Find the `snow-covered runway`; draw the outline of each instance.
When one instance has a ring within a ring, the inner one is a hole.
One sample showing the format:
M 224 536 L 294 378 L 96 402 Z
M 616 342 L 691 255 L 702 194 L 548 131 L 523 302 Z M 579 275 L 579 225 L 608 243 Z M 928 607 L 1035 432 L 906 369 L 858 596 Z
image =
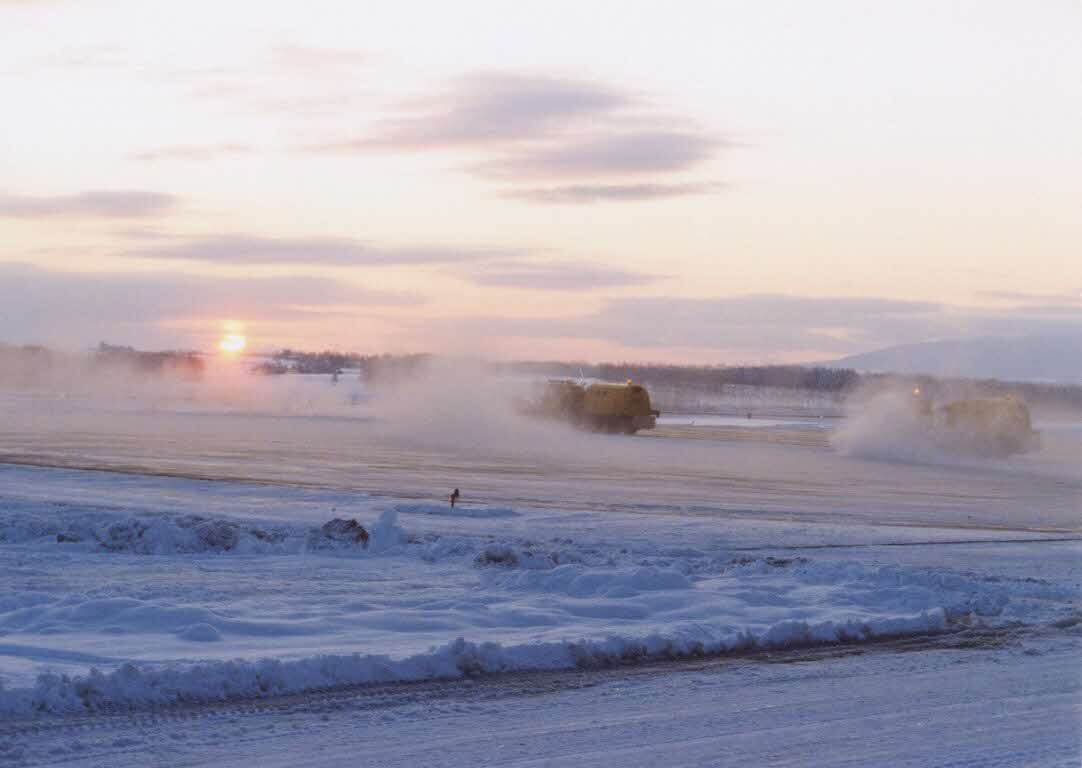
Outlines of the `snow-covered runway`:
M 438 440 L 409 446 L 365 423 L 258 417 L 246 433 L 230 415 L 187 424 L 178 415 L 170 430 L 155 436 L 143 416 L 110 430 L 13 432 L 5 438 L 14 463 L 0 464 L 0 681 L 0 755 L 22 762 L 204 763 L 423 765 L 544 762 L 599 764 L 854 763 L 933 764 L 951 748 L 974 764 L 1052 763 L 1077 758 L 1079 632 L 1082 625 L 1082 532 L 1078 470 L 1061 450 L 1012 462 L 882 461 L 837 454 L 827 445 L 748 436 L 737 443 L 718 435 L 607 438 L 578 434 L 561 450 L 546 430 L 498 455 L 490 441 L 456 449 Z M 361 693 L 327 704 L 321 692 L 412 682 L 416 696 L 392 696 L 377 707 Z M 530 680 L 529 674 L 555 675 L 531 698 L 529 681 L 471 700 L 468 681 Z M 372 534 L 367 545 L 323 526 L 333 519 L 357 519 Z M 994 647 L 948 648 L 935 638 L 997 637 Z M 467 501 L 452 510 L 431 489 L 461 485 Z M 168 713 L 197 712 L 198 742 Z M 1033 748 L 1003 752 L 1011 733 L 1035 738 Z M 951 730 L 951 722 L 993 733 L 983 739 Z M 900 653 L 906 638 L 931 639 L 918 652 Z M 252 702 L 289 702 L 297 707 L 243 709 Z M 789 655 L 790 665 L 767 664 L 766 653 Z M 85 740 L 63 724 L 90 722 Z M 857 648 L 865 655 L 818 653 Z

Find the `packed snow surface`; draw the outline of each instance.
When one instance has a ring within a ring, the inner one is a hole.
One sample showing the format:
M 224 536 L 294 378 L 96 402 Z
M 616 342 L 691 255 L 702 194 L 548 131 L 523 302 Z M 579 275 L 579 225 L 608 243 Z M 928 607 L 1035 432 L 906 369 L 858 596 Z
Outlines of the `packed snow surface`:
M 525 424 L 488 406 L 500 393 L 459 381 L 377 404 L 359 388 L 289 379 L 248 403 L 162 398 L 0 395 L 0 762 L 93 764 L 367 764 L 378 765 L 657 764 L 806 762 L 810 764 L 944 764 L 1077 764 L 1082 614 L 1082 431 L 1072 424 L 1042 424 L 1043 450 L 1004 461 L 939 454 L 888 422 L 854 435 L 833 419 L 674 419 L 636 437 L 591 435 L 552 425 Z M 974 651 L 939 644 L 993 641 Z M 457 486 L 463 499 L 452 509 L 446 495 Z M 798 664 L 763 664 L 775 655 Z
M 1074 542 L 1033 543 L 1048 561 L 1046 579 L 1020 575 L 1014 559 L 995 561 L 1002 532 L 944 532 L 933 538 L 963 556 L 949 567 L 882 557 L 888 547 L 870 547 L 882 530 L 818 528 L 817 536 L 861 545 L 848 549 L 784 549 L 755 542 L 816 539 L 793 524 L 723 524 L 705 517 L 648 518 L 628 513 L 439 504 L 329 491 L 70 470 L 0 466 L 0 676 L 0 712 L 68 712 L 273 695 L 362 683 L 448 678 L 487 672 L 569 668 L 625 661 L 872 640 L 879 637 L 946 631 L 956 626 L 1050 623 L 1076 620 L 1080 596 Z M 327 523 L 348 517 L 370 533 L 364 544 Z M 927 533 L 903 528 L 889 531 L 895 544 Z M 973 568 L 987 556 L 994 567 Z

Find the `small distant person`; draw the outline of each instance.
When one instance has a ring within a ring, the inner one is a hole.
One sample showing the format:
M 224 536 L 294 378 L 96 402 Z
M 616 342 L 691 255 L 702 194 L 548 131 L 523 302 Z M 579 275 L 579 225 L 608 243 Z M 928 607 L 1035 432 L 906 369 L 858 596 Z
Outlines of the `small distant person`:
M 450 506 L 453 510 L 460 495 L 460 491 L 456 487 L 450 495 Z

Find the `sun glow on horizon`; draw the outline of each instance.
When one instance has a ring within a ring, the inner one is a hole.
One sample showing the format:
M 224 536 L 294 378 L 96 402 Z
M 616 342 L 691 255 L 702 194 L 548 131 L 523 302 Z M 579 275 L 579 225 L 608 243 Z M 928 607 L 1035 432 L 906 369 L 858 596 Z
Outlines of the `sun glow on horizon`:
M 219 351 L 227 355 L 235 355 L 240 353 L 246 348 L 247 342 L 245 336 L 235 333 L 228 333 L 221 338 L 218 345 Z

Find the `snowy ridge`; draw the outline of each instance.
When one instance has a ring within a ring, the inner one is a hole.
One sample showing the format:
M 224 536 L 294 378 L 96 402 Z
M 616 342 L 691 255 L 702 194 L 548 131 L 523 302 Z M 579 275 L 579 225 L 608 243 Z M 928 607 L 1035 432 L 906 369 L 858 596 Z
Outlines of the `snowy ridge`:
M 708 626 L 691 625 L 673 633 L 632 637 L 612 636 L 603 640 L 513 645 L 469 642 L 461 638 L 428 652 L 396 660 L 384 655 L 324 655 L 292 661 L 274 660 L 213 662 L 183 667 L 152 667 L 127 664 L 109 674 L 93 670 L 85 676 L 41 674 L 33 688 L 0 689 L 0 713 L 10 716 L 44 713 L 61 714 L 264 697 L 355 685 L 457 678 L 471 675 L 575 668 L 719 654 L 745 650 L 794 648 L 945 631 L 948 627 L 946 612 L 940 608 L 912 615 L 864 621 L 810 623 L 786 620 L 757 633 L 749 631 L 719 635 Z
M 105 552 L 150 555 L 202 554 L 227 553 L 247 555 L 258 554 L 296 554 L 311 550 L 359 550 L 358 542 L 329 533 L 318 527 L 282 524 L 253 525 L 219 517 L 162 514 L 127 516 L 95 510 L 87 512 L 57 516 L 10 513 L 0 518 L 0 544 L 56 544 Z M 384 511 L 373 526 L 371 551 L 382 551 L 405 542 L 407 538 L 397 524 L 397 511 L 393 508 Z

